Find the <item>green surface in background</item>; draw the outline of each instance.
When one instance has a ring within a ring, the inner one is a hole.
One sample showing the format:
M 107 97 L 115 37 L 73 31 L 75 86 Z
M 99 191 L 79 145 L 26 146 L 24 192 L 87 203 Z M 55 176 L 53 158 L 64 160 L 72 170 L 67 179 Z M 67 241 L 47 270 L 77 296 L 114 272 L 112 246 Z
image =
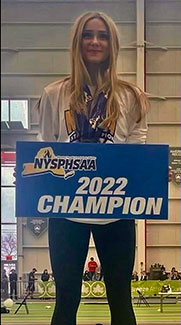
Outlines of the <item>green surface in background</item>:
M 53 312 L 54 306 L 54 302 L 47 301 L 45 302 L 31 302 L 27 301 L 28 307 L 30 313 L 26 314 L 24 305 L 15 316 L 14 311 L 17 309 L 18 305 L 14 305 L 10 313 L 10 314 L 1 314 L 2 324 L 14 323 L 19 325 L 25 323 L 23 324 L 30 322 L 37 325 L 37 324 L 44 323 L 49 324 Z M 159 321 L 181 321 L 181 307 L 179 302 L 176 304 L 164 304 L 163 309 L 163 313 L 159 312 L 160 304 L 153 304 L 148 307 L 142 304 L 141 303 L 140 307 L 135 304 L 134 307 L 136 318 L 138 322 L 147 321 L 153 323 Z M 109 308 L 107 304 L 87 304 L 81 303 L 79 308 L 77 317 L 78 323 L 87 322 L 110 322 L 110 317 Z M 51 306 L 51 308 L 47 309 L 46 305 L 47 306 Z

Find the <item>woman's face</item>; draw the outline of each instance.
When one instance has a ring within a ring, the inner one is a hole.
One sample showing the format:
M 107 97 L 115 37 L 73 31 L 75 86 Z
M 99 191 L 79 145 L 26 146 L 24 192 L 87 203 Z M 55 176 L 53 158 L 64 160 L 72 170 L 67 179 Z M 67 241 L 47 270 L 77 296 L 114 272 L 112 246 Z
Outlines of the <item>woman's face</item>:
M 92 18 L 94 19 L 89 20 L 85 25 L 82 36 L 82 56 L 85 63 L 89 63 L 98 64 L 104 62 L 109 56 L 109 34 L 106 26 L 102 20 L 97 18 Z

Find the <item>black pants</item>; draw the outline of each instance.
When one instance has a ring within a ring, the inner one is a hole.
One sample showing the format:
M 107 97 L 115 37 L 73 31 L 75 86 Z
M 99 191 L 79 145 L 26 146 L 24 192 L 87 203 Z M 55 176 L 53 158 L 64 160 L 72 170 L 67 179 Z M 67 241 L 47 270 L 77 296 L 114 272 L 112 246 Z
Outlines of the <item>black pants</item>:
M 8 281 L 6 280 L 2 280 L 1 283 L 2 297 L 4 299 L 8 298 Z
M 13 294 L 14 292 L 14 296 L 17 301 L 17 282 L 15 281 L 10 281 L 10 298 L 13 299 Z
M 74 222 L 64 219 L 49 219 L 49 242 L 51 263 L 56 285 L 56 303 L 51 325 L 76 325 L 76 315 L 79 305 L 81 296 L 82 276 L 88 249 L 90 234 L 92 232 L 98 255 L 104 275 L 104 279 L 106 287 L 107 297 L 111 314 L 111 325 L 135 325 L 136 323 L 131 301 L 131 277 L 133 268 L 135 252 L 135 228 L 134 221 L 123 220 L 104 225 L 85 224 Z
M 94 280 L 95 272 L 89 272 L 89 274 L 90 280 Z

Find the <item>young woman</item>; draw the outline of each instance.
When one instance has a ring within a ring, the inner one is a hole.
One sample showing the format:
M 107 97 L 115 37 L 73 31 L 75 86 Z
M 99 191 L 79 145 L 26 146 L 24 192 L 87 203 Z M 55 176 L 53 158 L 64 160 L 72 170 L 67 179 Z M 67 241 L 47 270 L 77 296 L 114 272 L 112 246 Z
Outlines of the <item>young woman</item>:
M 78 142 L 135 143 L 145 143 L 147 133 L 146 114 L 149 106 L 147 98 L 143 92 L 136 86 L 119 79 L 116 73 L 116 67 L 119 48 L 118 33 L 114 22 L 105 13 L 92 13 L 88 12 L 79 17 L 75 23 L 73 33 L 71 55 L 72 70 L 69 78 L 52 83 L 46 87 L 38 104 L 38 108 L 40 119 L 40 128 L 39 139 L 43 141 Z M 98 219 L 49 219 L 49 237 L 50 255 L 56 286 L 56 303 L 51 325 L 76 325 L 76 315 L 80 300 L 83 269 L 88 250 L 90 234 L 92 232 L 100 262 L 103 270 L 108 302 L 110 307 L 111 325 L 134 325 L 136 322 L 131 302 L 131 279 L 134 262 L 135 250 L 135 225 L 134 220 Z

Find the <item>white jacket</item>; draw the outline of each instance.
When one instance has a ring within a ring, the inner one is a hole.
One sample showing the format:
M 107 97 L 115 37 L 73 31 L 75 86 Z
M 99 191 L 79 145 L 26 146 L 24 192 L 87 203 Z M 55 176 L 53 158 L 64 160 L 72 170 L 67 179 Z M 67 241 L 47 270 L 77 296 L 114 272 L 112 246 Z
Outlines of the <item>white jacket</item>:
M 69 142 L 73 141 L 75 131 L 71 121 L 71 117 L 69 113 L 70 86 L 70 82 L 59 80 L 45 87 L 42 95 L 36 107 L 39 113 L 39 124 L 40 126 L 38 138 L 39 141 L 55 142 Z M 118 143 L 146 143 L 147 127 L 146 116 L 142 118 L 140 122 L 137 123 L 138 117 L 137 102 L 135 96 L 131 90 L 127 89 L 120 92 L 119 98 L 121 115 L 114 126 L 112 126 L 111 135 L 111 142 Z M 105 224 L 119 220 L 117 219 L 69 219 L 69 220 L 86 223 Z

